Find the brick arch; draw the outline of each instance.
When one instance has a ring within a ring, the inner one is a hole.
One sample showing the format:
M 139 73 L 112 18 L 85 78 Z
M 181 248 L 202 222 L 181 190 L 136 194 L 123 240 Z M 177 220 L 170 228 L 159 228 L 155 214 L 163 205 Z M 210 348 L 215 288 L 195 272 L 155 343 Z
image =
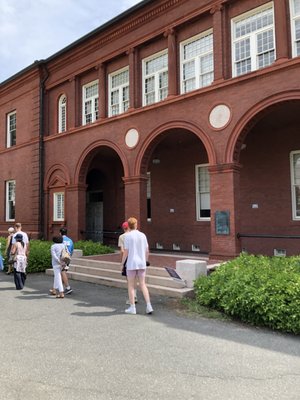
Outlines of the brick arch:
M 124 172 L 124 176 L 128 176 L 129 170 L 128 164 L 127 160 L 125 156 L 118 146 L 114 143 L 110 141 L 106 140 L 99 140 L 89 145 L 82 153 L 79 159 L 75 169 L 74 180 L 74 185 L 84 185 L 85 183 L 86 174 L 89 165 L 92 159 L 101 147 L 108 147 L 112 149 L 116 152 L 120 159 L 123 166 Z
M 60 164 L 55 164 L 49 168 L 46 174 L 45 173 L 44 186 L 44 190 L 47 190 L 49 187 L 54 186 L 63 186 L 70 185 L 71 181 L 69 171 L 66 165 L 59 163 Z
M 138 176 L 142 173 L 145 173 L 148 164 L 149 158 L 153 150 L 156 146 L 161 140 L 161 135 L 166 132 L 172 129 L 176 129 L 181 128 L 187 131 L 196 135 L 200 139 L 204 146 L 208 155 L 208 159 L 210 164 L 216 164 L 216 154 L 211 140 L 208 135 L 203 132 L 198 126 L 192 123 L 185 121 L 178 120 L 166 123 L 159 126 L 155 129 L 148 135 L 139 152 L 137 156 L 135 165 L 134 169 L 135 173 L 134 174 Z
M 225 162 L 227 163 L 238 162 L 242 145 L 246 137 L 253 127 L 265 116 L 273 111 L 277 108 L 279 108 L 282 103 L 289 102 L 300 101 L 300 91 L 290 91 L 278 94 L 265 99 L 255 105 L 244 114 L 237 123 L 234 128 L 229 138 L 225 152 Z

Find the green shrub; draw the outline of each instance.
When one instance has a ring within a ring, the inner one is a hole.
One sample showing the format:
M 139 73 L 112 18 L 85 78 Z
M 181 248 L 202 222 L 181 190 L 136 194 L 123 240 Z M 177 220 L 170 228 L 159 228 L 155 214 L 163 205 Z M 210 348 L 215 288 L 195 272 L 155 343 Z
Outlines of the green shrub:
M 0 246 L 1 252 L 3 259 L 5 256 L 6 240 L 6 238 L 2 237 L 0 237 Z
M 50 252 L 51 246 L 54 243 L 50 241 L 36 240 L 31 240 L 30 243 L 30 254 L 29 252 L 27 271 L 28 273 L 37 272 L 42 272 L 51 267 L 51 256 Z M 73 244 L 76 249 L 83 249 L 83 256 L 89 255 L 93 255 L 111 253 L 115 251 L 111 248 L 91 241 L 79 241 Z M 0 236 L 1 250 L 4 259 L 5 252 L 6 239 Z
M 98 243 L 97 243 L 90 240 L 88 241 L 78 241 L 74 244 L 74 248 L 77 249 L 81 249 L 83 252 L 83 256 L 96 255 L 102 254 L 113 253 L 114 251 L 111 247 Z
M 286 258 L 243 255 L 224 264 L 208 277 L 200 277 L 195 282 L 195 295 L 199 304 L 214 308 L 250 324 L 265 326 L 275 329 L 300 334 L 300 257 L 286 257 Z
M 53 243 L 49 241 L 35 240 L 30 240 L 30 251 L 28 259 L 28 264 L 27 271 L 28 273 L 37 272 L 42 272 L 51 267 L 51 257 L 50 250 Z

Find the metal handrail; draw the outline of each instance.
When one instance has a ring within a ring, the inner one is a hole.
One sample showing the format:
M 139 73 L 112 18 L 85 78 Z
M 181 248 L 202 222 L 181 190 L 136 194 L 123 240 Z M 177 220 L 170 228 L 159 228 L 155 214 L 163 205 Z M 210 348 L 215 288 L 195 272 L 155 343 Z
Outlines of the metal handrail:
M 271 234 L 251 234 L 237 233 L 237 237 L 238 239 L 241 238 L 268 238 L 275 239 L 279 238 L 286 239 L 300 239 L 300 235 L 289 235 L 277 234 L 279 235 Z

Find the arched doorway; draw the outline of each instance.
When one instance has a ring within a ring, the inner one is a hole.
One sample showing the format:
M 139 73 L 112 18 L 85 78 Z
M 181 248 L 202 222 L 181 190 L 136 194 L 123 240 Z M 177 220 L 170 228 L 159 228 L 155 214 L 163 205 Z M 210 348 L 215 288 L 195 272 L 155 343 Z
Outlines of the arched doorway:
M 81 165 L 79 176 L 81 181 L 86 187 L 85 197 L 81 196 L 80 207 L 85 216 L 81 220 L 81 229 L 84 238 L 110 245 L 116 244 L 119 229 L 124 217 L 124 184 L 122 179 L 124 175 L 124 171 L 122 162 L 117 152 L 112 148 L 108 146 L 97 146 L 87 153 Z
M 180 127 L 172 127 L 161 132 L 153 137 L 144 152 L 141 164 L 141 173 L 148 176 L 147 187 L 147 198 L 143 200 L 147 206 L 147 222 L 144 226 L 148 236 L 150 248 L 160 250 L 205 253 L 210 252 L 210 210 L 209 165 L 208 153 L 203 143 L 195 133 Z
M 235 146 L 234 156 L 242 165 L 240 176 L 240 230 L 239 234 L 242 249 L 250 253 L 272 255 L 291 255 L 299 253 L 300 218 L 300 137 L 299 133 L 300 121 L 300 100 L 290 100 L 276 103 L 265 108 L 256 114 L 246 125 L 241 132 Z

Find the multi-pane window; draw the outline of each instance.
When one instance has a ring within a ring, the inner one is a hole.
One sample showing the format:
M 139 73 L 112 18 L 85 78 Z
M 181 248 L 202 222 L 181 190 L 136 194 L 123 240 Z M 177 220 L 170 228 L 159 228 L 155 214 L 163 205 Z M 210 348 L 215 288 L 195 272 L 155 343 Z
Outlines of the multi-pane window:
M 147 172 L 147 220 L 150 221 L 151 219 L 151 172 Z
M 196 200 L 197 220 L 208 219 L 210 218 L 210 179 L 208 169 L 208 165 L 196 165 Z
M 64 193 L 62 192 L 56 192 L 58 193 L 54 193 L 54 199 L 53 203 L 54 207 L 53 214 L 53 220 L 56 221 L 63 221 L 64 219 Z
M 16 111 L 14 111 L 8 114 L 7 115 L 7 147 L 10 147 L 16 145 Z
M 246 13 L 232 20 L 233 41 L 232 46 L 233 70 L 233 76 L 237 76 L 271 65 L 275 59 L 275 48 L 274 25 L 274 16 L 273 3 L 268 3 L 267 5 L 257 8 L 253 11 Z
M 66 123 L 67 99 L 65 95 L 62 95 L 59 100 L 59 124 L 58 129 L 59 127 L 59 133 L 67 131 L 66 130 Z
M 292 201 L 293 217 L 293 219 L 300 219 L 300 151 L 295 151 L 291 153 L 290 157 L 291 177 Z
M 129 69 L 127 68 L 110 75 L 109 76 L 110 97 L 109 110 L 109 116 L 117 115 L 123 113 L 127 111 L 129 107 Z
M 6 182 L 6 221 L 11 221 L 15 220 L 15 200 L 16 182 L 13 180 L 11 180 Z
M 96 121 L 98 119 L 99 111 L 98 112 L 99 104 L 98 83 L 98 79 L 97 81 L 92 82 L 87 85 L 83 86 L 83 125 L 89 124 Z
M 190 39 L 181 45 L 181 93 L 185 93 L 211 84 L 214 78 L 213 42 L 213 36 L 212 31 L 207 31 L 199 36 Z
M 163 53 L 158 53 L 150 58 L 143 60 L 143 105 L 148 105 L 164 100 L 168 95 L 168 54 L 165 50 Z
M 293 52 L 293 57 L 300 56 L 300 0 L 290 0 L 290 4 L 291 24 L 292 40 L 293 46 L 292 50 Z

